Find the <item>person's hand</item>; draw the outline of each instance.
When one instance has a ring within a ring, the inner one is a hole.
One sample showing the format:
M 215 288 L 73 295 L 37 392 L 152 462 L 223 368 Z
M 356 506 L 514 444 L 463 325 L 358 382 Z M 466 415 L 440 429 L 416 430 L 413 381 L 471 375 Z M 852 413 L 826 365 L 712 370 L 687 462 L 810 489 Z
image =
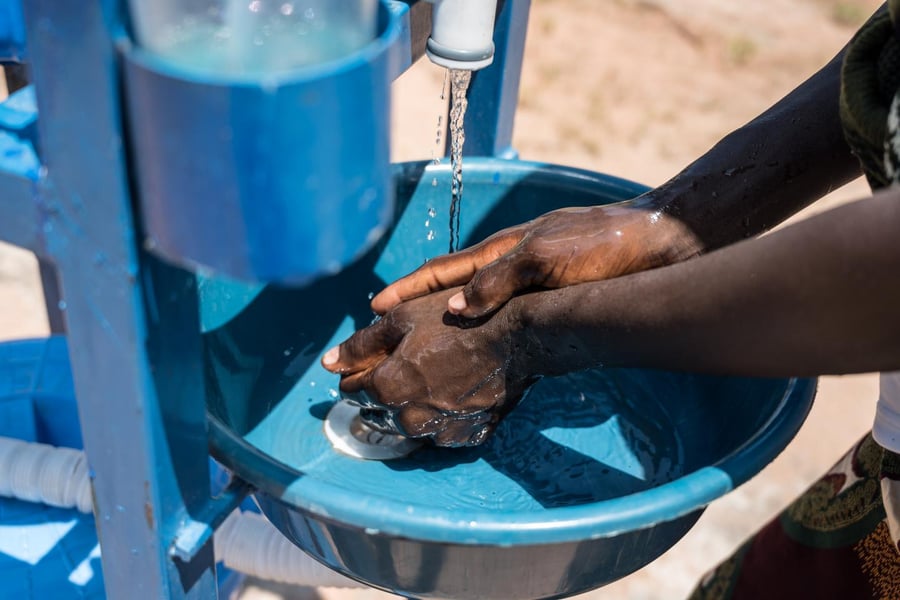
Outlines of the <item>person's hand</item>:
M 404 301 L 454 286 L 465 285 L 464 289 L 448 298 L 447 311 L 470 318 L 477 318 L 492 312 L 518 293 L 531 288 L 557 288 L 615 277 L 677 262 L 699 254 L 703 248 L 700 240 L 679 220 L 653 207 L 652 192 L 632 201 L 602 206 L 561 209 L 547 213 L 527 223 L 508 228 L 465 250 L 433 259 L 412 273 L 394 282 L 372 299 L 371 306 L 376 313 L 383 314 Z
M 366 416 L 377 428 L 415 438 L 426 438 L 441 446 L 479 445 L 489 436 L 501 418 L 515 406 L 533 380 L 519 366 L 526 353 L 521 351 L 517 328 L 509 306 L 486 318 L 471 322 L 446 312 L 447 300 L 459 290 L 448 290 L 400 304 L 371 326 L 361 330 L 323 357 L 322 364 L 327 369 L 341 374 L 340 390 L 351 393 L 365 390 L 372 405 Z

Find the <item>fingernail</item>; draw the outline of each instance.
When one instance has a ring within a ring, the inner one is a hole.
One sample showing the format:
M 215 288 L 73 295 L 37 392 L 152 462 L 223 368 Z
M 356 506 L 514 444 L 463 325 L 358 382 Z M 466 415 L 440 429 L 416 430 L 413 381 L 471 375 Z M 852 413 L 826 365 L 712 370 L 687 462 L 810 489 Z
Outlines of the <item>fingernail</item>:
M 324 354 L 322 361 L 324 365 L 329 366 L 337 363 L 338 361 L 340 352 L 339 347 L 333 347 Z
M 448 300 L 448 308 L 451 313 L 456 314 L 460 313 L 467 308 L 467 303 L 463 292 L 459 292 Z

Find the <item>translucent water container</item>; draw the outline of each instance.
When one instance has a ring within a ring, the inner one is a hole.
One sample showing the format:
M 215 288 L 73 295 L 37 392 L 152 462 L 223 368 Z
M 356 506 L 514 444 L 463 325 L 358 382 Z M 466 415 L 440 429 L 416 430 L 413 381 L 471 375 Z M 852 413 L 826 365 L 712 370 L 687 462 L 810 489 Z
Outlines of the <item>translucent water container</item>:
M 208 73 L 251 76 L 281 72 L 341 58 L 355 52 L 374 39 L 376 34 L 378 0 L 129 0 L 133 35 L 139 45 L 183 67 Z

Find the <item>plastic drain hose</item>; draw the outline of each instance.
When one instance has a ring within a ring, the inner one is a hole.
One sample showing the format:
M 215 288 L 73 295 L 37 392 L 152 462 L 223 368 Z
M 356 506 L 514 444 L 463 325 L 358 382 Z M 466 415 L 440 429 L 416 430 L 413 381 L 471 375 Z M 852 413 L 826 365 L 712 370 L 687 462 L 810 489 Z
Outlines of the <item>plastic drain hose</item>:
M 87 463 L 83 452 L 68 448 L 58 448 L 48 445 L 0 437 L 0 495 L 65 508 L 75 508 L 84 513 L 92 513 L 92 494 Z
M 320 564 L 287 539 L 262 515 L 237 509 L 230 514 L 214 534 L 215 555 L 229 568 L 259 578 L 287 584 L 314 587 L 366 587 Z M 82 451 L 0 437 L 0 496 L 41 503 L 56 507 L 76 509 L 83 513 L 92 513 L 92 494 L 86 457 Z
M 315 587 L 364 587 L 362 584 L 341 575 L 314 560 L 279 532 L 262 514 L 236 511 L 231 514 L 215 532 L 214 541 L 215 552 L 228 568 L 263 579 L 282 583 Z

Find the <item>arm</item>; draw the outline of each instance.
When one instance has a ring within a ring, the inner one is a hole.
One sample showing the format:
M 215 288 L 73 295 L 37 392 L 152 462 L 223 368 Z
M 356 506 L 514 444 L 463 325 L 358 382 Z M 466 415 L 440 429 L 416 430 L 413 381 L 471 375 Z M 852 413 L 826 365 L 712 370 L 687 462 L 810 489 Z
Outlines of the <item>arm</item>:
M 826 194 L 861 175 L 860 165 L 845 142 L 839 116 L 840 71 L 845 49 L 819 71 L 764 113 L 723 139 L 708 152 L 654 192 L 660 208 L 666 213 L 677 217 L 701 238 L 704 249 L 711 250 L 765 232 Z
M 530 371 L 552 374 L 583 368 L 598 363 L 760 376 L 796 376 L 900 369 L 900 189 L 892 189 L 866 200 L 844 206 L 762 238 L 737 244 L 686 263 L 617 279 L 522 297 L 511 307 L 519 314 L 517 330 L 525 331 L 534 362 L 523 365 Z
M 324 367 L 342 374 L 341 389 L 350 392 L 364 389 L 392 418 L 387 421 L 406 435 L 431 438 L 439 445 L 480 444 L 538 375 L 554 375 L 600 365 L 632 366 L 760 376 L 796 376 L 900 369 L 900 189 L 892 189 L 866 200 L 838 208 L 762 238 L 742 242 L 683 263 L 614 279 L 517 296 L 490 316 L 475 322 L 458 319 L 444 310 L 452 289 L 400 304 L 377 323 L 361 331 L 323 357 Z
M 554 288 L 615 277 L 677 262 L 766 231 L 832 190 L 861 175 L 859 164 L 844 141 L 839 118 L 839 84 L 843 51 L 819 71 L 760 116 L 729 135 L 667 183 L 631 201 L 609 206 L 554 211 L 525 224 L 509 228 L 466 250 L 435 259 L 386 288 L 372 300 L 372 308 L 381 315 L 403 301 L 454 286 L 467 286 L 448 301 L 448 311 L 472 318 L 491 313 L 517 293 L 530 288 Z

